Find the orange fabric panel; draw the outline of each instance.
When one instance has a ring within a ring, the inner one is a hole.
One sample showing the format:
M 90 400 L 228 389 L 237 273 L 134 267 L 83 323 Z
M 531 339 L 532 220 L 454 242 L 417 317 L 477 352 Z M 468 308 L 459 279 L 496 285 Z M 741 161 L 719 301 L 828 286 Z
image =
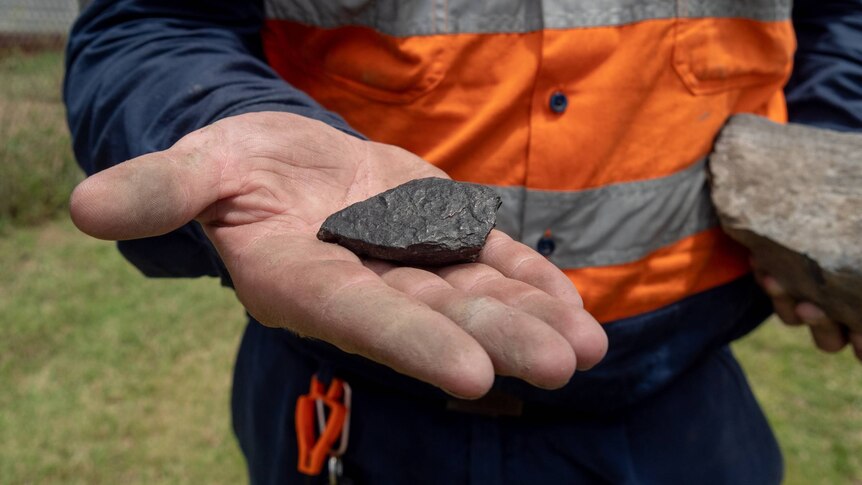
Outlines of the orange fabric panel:
M 781 89 L 790 72 L 793 48 L 793 33 L 789 22 L 757 22 L 735 19 L 650 20 L 617 28 L 601 28 L 567 31 L 545 31 L 544 36 L 542 75 L 534 92 L 532 137 L 530 147 L 527 185 L 534 188 L 557 190 L 592 187 L 664 176 L 677 172 L 710 152 L 714 138 L 730 114 L 743 110 L 760 112 Z M 714 71 L 698 72 L 703 78 L 686 78 L 672 65 L 703 62 L 703 58 L 708 58 Z M 744 46 L 735 36 L 755 31 L 771 39 L 768 48 L 758 49 Z M 556 114 L 547 109 L 547 99 L 554 90 L 567 93 L 569 105 L 565 113 Z M 724 35 L 696 39 L 680 38 L 679 23 L 697 30 L 717 30 Z M 727 78 L 724 88 L 699 93 L 701 83 L 712 83 L 720 65 L 724 66 Z M 578 52 L 577 61 L 573 63 L 570 52 Z M 733 57 L 748 51 L 751 57 Z M 675 62 L 684 51 L 684 59 Z
M 678 19 L 676 25 L 676 47 L 673 58 L 673 65 L 693 94 L 708 94 L 743 89 L 769 89 L 775 87 L 768 82 L 782 82 L 788 74 L 796 44 L 791 22 L 765 22 L 736 18 L 703 18 L 699 19 Z
M 383 35 L 366 28 L 350 27 L 349 31 L 362 31 L 363 46 L 354 46 L 340 34 L 343 29 L 326 30 L 286 21 L 268 20 L 263 39 L 269 62 L 281 76 L 296 87 L 308 93 L 325 107 L 341 114 L 351 125 L 371 139 L 400 146 L 440 166 L 455 179 L 503 185 L 522 185 L 525 179 L 525 161 L 530 125 L 530 102 L 535 75 L 538 68 L 542 34 L 466 35 L 445 35 L 402 38 Z M 406 75 L 381 81 L 390 70 L 376 67 L 391 62 L 422 66 Z M 353 64 L 333 69 L 332 64 Z
M 655 310 L 675 302 L 685 297 L 729 282 L 747 273 L 750 269 L 746 250 L 728 238 L 717 227 L 684 239 L 657 251 L 642 260 L 622 265 L 564 270 L 577 287 L 584 300 L 586 309 L 602 323 Z

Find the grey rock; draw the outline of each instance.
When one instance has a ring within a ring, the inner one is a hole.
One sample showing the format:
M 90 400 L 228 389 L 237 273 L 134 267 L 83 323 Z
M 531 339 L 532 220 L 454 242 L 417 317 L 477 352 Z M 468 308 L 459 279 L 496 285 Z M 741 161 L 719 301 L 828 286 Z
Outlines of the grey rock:
M 862 135 L 838 132 L 793 124 L 781 125 L 753 115 L 737 115 L 731 119 L 720 134 L 710 159 L 712 198 L 724 229 L 729 235 L 749 248 L 759 263 L 783 285 L 793 297 L 818 304 L 832 319 L 862 332 Z
M 490 187 L 438 178 L 425 178 L 411 181 L 348 207 L 332 215 L 325 220 L 317 235 L 319 239 L 344 246 L 358 255 L 398 262 L 411 265 L 436 266 L 475 261 L 496 221 L 496 212 L 502 201 Z

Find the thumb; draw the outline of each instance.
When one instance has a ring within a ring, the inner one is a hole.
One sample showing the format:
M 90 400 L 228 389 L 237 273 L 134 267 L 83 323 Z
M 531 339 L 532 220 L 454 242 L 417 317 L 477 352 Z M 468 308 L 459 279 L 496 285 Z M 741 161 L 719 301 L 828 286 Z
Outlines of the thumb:
M 207 146 L 206 139 L 212 136 L 201 130 L 182 139 L 170 149 L 141 156 L 100 172 L 86 179 L 76 187 L 71 196 L 70 212 L 73 222 L 83 232 L 100 239 L 118 240 L 133 239 L 165 234 L 185 224 L 218 200 L 220 170 L 216 161 L 207 155 L 203 147 Z

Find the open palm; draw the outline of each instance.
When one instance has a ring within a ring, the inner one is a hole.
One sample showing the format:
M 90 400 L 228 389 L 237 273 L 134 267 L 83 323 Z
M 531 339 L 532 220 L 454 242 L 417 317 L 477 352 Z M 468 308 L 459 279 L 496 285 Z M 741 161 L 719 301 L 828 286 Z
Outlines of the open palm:
M 564 274 L 537 253 L 494 230 L 476 263 L 456 265 L 432 271 L 361 259 L 347 249 L 315 239 L 324 218 L 347 206 L 412 179 L 446 174 L 416 156 L 392 146 L 359 140 L 315 121 L 284 113 L 256 113 L 228 118 L 186 136 L 169 149 L 125 162 L 85 180 L 72 195 L 72 217 L 82 231 L 104 239 L 132 239 L 167 233 L 197 218 L 227 266 L 241 302 L 259 322 L 330 342 L 345 351 L 359 354 L 463 397 L 479 397 L 490 388 L 495 374 L 516 376 L 543 388 L 557 388 L 567 383 L 576 368 L 592 367 L 604 355 L 607 343 L 603 330 L 583 308 L 579 295 Z

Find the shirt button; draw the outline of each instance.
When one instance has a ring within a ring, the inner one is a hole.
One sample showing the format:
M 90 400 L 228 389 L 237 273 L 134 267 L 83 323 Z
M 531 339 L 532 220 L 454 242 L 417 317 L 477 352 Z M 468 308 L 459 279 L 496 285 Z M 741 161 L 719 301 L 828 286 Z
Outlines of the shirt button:
M 550 256 L 554 252 L 556 245 L 549 228 L 538 241 L 536 247 L 538 253 L 546 257 Z
M 559 91 L 553 93 L 550 97 L 549 102 L 549 106 L 552 112 L 560 114 L 566 110 L 568 102 L 566 95 Z

